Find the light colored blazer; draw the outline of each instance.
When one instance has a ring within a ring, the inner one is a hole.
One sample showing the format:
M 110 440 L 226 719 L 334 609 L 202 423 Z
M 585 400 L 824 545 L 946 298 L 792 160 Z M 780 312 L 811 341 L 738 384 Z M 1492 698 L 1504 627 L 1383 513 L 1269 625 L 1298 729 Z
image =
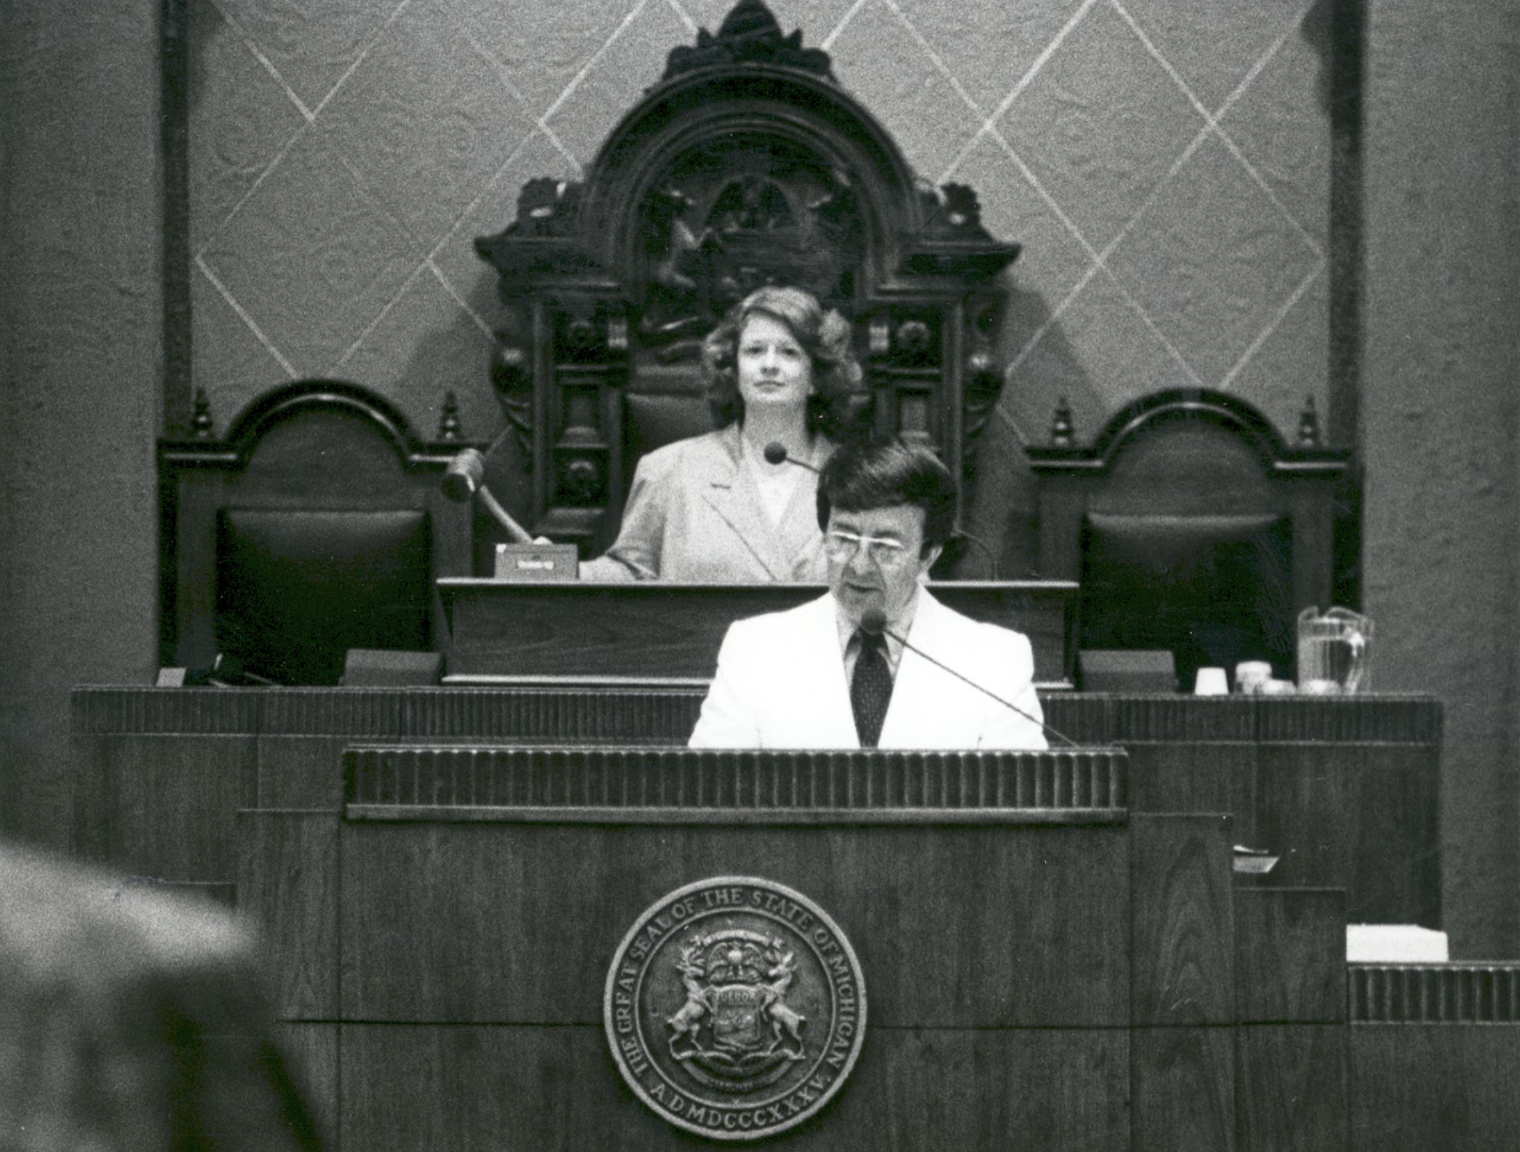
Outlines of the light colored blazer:
M 691 747 L 794 748 L 859 748 L 845 675 L 833 596 L 826 595 L 790 610 L 737 621 L 729 629 L 719 652 L 717 672 L 689 742 Z M 910 650 L 904 648 L 878 746 L 886 749 L 1044 749 L 1048 745 L 1040 727 Z M 1044 719 L 1032 682 L 1033 662 L 1030 644 L 1023 634 L 969 619 L 941 604 L 922 589 L 907 641 L 1036 718 Z
M 743 464 L 739 425 L 669 444 L 644 456 L 636 467 L 618 538 L 603 556 L 580 565 L 581 579 L 611 581 L 646 579 L 701 583 L 825 582 L 828 572 L 816 512 L 816 474 L 804 470 L 778 525 L 766 515 L 753 476 Z M 819 437 L 812 465 L 819 468 L 833 451 L 833 445 Z

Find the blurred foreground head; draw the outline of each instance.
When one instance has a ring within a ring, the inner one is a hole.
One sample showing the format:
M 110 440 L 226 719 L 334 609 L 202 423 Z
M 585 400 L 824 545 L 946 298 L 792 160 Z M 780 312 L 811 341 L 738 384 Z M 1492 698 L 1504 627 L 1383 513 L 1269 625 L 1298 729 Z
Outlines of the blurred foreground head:
M 255 969 L 253 940 L 230 915 L 210 903 L 176 896 L 0 842 L 0 1141 L 6 1149 L 134 1152 L 242 1149 L 275 1152 L 321 1148 L 314 1123 L 273 1040 L 273 1020 Z

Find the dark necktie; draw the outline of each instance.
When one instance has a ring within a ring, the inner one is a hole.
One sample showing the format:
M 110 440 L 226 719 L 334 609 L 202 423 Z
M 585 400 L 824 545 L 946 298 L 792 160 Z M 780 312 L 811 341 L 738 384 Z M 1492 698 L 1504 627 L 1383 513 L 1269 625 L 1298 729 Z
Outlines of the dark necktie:
M 851 702 L 859 740 L 862 747 L 873 748 L 877 745 L 894 686 L 887 658 L 885 637 L 880 633 L 872 634 L 857 632 L 860 648 L 854 669 L 851 687 Z

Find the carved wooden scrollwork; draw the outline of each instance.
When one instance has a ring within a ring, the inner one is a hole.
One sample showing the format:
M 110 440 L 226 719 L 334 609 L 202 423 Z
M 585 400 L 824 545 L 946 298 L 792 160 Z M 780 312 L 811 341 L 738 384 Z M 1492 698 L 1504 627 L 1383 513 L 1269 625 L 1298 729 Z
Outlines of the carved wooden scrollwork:
M 785 281 L 807 289 L 831 306 L 848 308 L 853 302 L 855 273 L 863 255 L 859 204 L 845 174 L 825 168 L 805 149 L 756 134 L 729 135 L 680 156 L 662 181 L 648 191 L 642 209 L 646 294 L 637 333 L 667 361 L 691 356 L 690 341 L 699 340 L 732 305 L 762 285 Z
M 999 398 L 1003 377 L 992 340 L 1005 292 L 997 277 L 1017 256 L 1018 245 L 994 240 L 981 225 L 976 194 L 961 183 L 934 189 L 915 175 L 881 125 L 837 84 L 827 52 L 803 46 L 800 31 L 786 36 L 760 0 L 742 0 L 718 29 L 671 50 L 664 78 L 618 123 L 581 183 L 535 178 L 521 188 L 516 220 L 501 233 L 476 240 L 477 252 L 497 269 L 506 312 L 491 380 L 532 464 L 534 506 L 527 512 L 536 530 L 598 550 L 614 533 L 635 457 L 662 442 L 710 428 L 696 378 L 701 339 L 729 307 L 759 285 L 782 283 L 803 286 L 850 318 L 874 399 L 874 428 L 923 438 L 961 475 L 968 470 L 971 445 Z

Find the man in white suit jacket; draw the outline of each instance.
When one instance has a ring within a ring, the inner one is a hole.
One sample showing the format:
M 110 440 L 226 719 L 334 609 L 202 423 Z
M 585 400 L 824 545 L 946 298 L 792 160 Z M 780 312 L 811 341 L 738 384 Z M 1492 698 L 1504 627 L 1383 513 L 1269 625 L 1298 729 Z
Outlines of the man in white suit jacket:
M 1028 639 L 1016 632 L 972 620 L 939 603 L 921 586 L 953 529 L 955 483 L 929 449 L 891 440 L 841 448 L 824 468 L 818 487 L 818 518 L 825 535 L 830 593 L 794 609 L 740 621 L 730 627 L 719 653 L 717 672 L 690 740 L 692 747 L 1045 749 L 1041 708 L 1032 685 L 1033 661 Z M 886 671 L 874 695 L 886 694 L 885 715 L 869 716 L 871 692 L 860 687 L 863 663 L 885 659 Z M 914 648 L 954 670 L 947 672 Z M 873 633 L 884 632 L 885 652 Z M 872 617 L 886 628 L 871 628 Z

